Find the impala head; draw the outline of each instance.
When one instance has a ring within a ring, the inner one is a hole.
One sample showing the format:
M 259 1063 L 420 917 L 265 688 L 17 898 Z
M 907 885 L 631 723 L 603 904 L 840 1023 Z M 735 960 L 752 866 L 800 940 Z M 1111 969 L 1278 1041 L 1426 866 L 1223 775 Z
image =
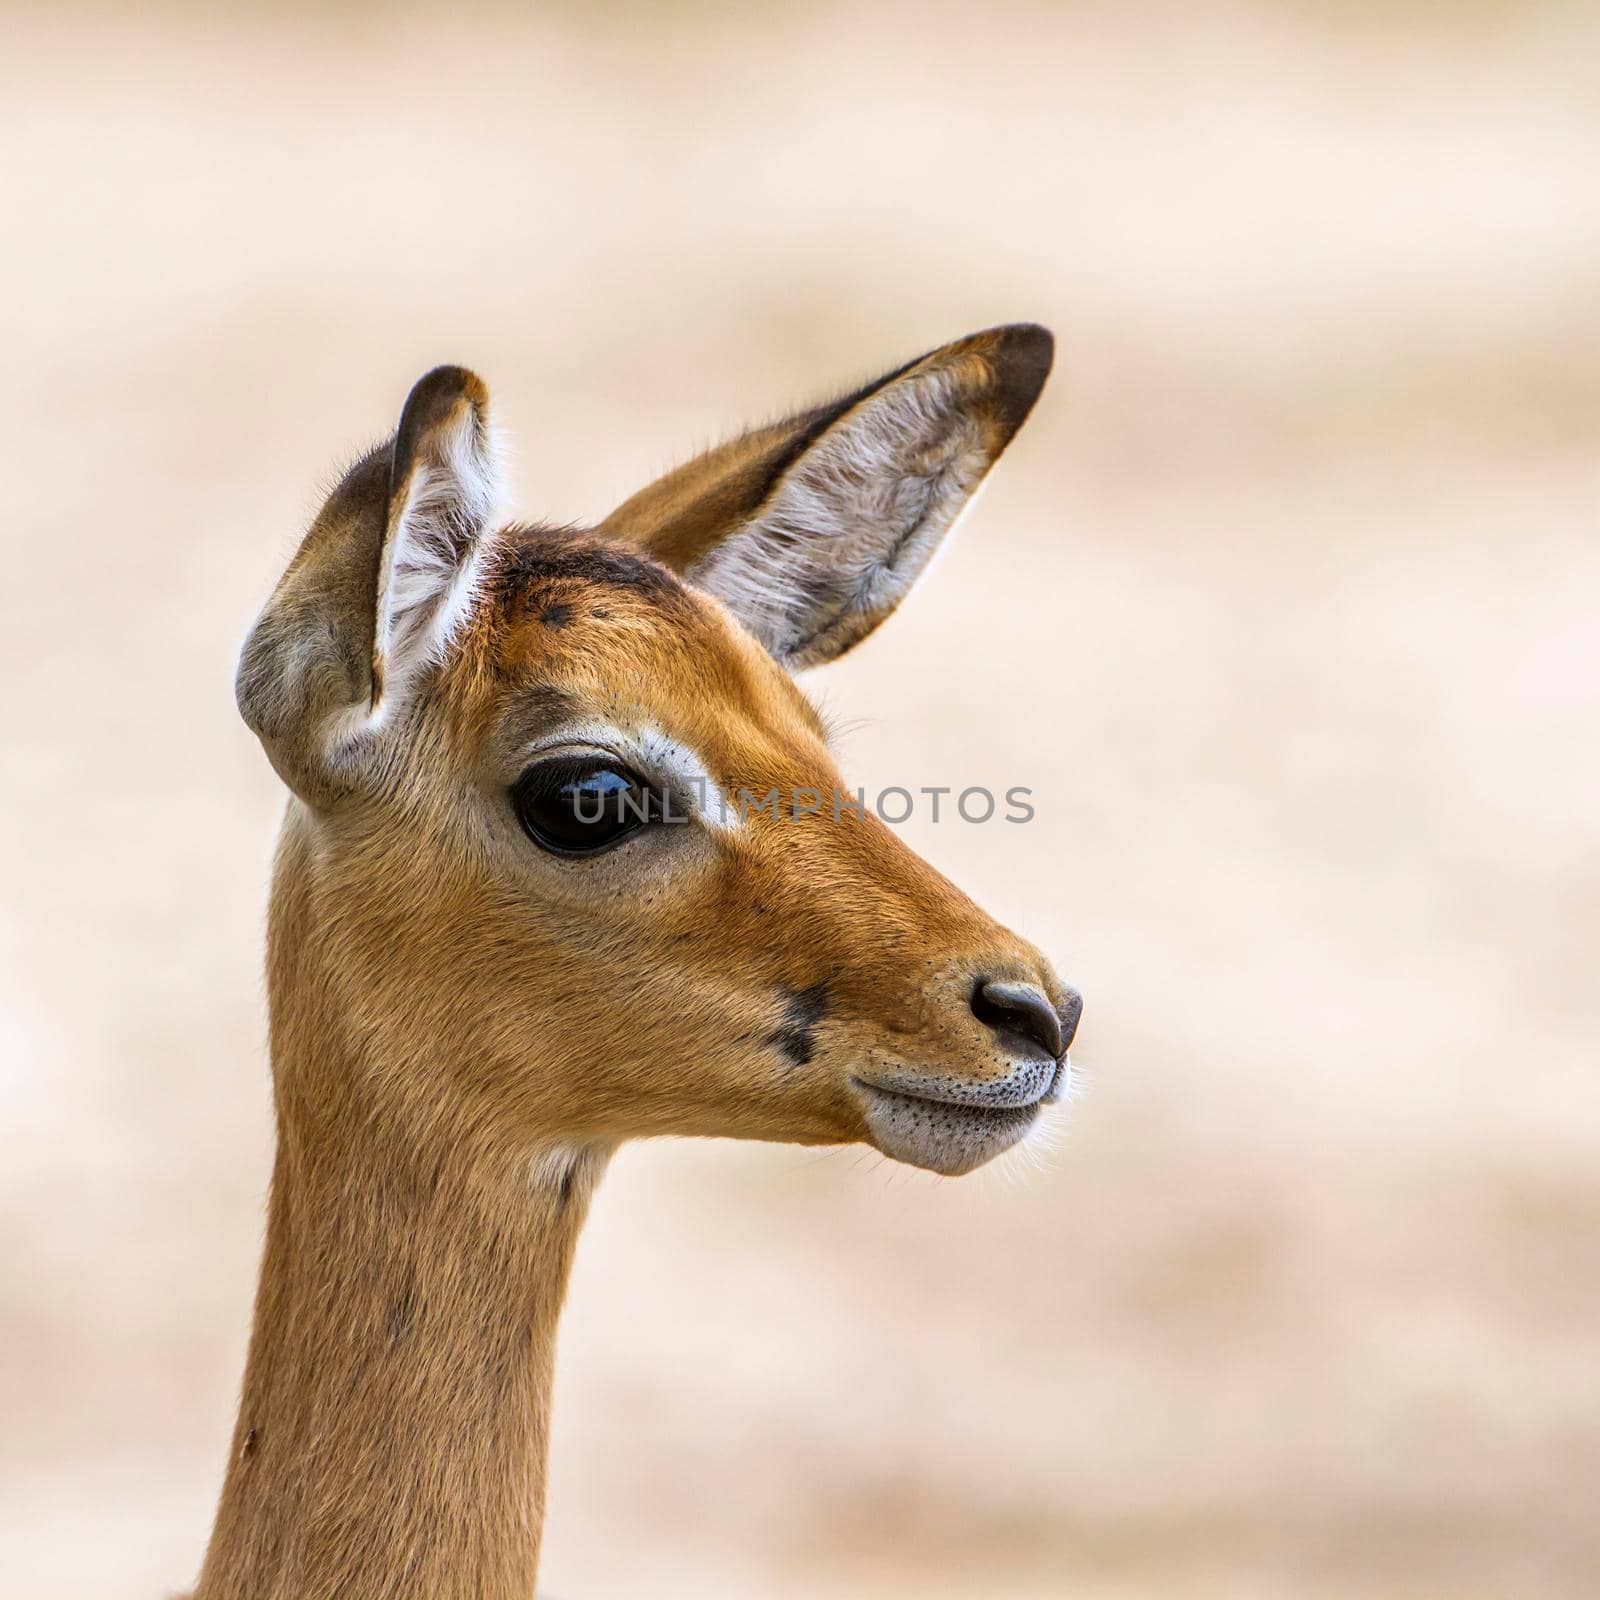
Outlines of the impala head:
M 317 1006 L 356 1062 L 382 1063 L 363 1090 L 416 1110 L 436 1138 L 467 1127 L 505 1141 L 609 1145 L 629 1136 L 683 1133 L 815 1142 L 869 1141 L 887 1154 L 946 1174 L 968 1171 L 1019 1140 L 1062 1089 L 1079 1002 L 1035 949 L 993 921 L 875 819 L 831 803 L 847 790 L 818 715 L 789 674 L 850 648 L 896 607 L 1027 414 L 1051 364 L 1049 334 L 1019 325 L 953 343 L 846 398 L 743 436 L 670 473 L 588 531 L 504 522 L 485 385 L 464 369 L 438 368 L 411 391 L 394 439 L 360 460 L 330 497 L 243 650 L 238 687 L 242 712 L 294 793 L 273 912 L 275 1008 Z

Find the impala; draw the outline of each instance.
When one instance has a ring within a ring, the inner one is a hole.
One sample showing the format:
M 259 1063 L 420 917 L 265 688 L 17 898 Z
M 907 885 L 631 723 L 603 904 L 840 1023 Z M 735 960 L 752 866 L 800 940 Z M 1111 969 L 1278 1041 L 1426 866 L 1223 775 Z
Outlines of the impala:
M 1050 368 L 1051 336 L 1019 324 L 953 342 L 848 396 L 731 440 L 648 486 L 591 530 L 506 521 L 485 384 L 463 368 L 439 367 L 410 392 L 393 438 L 358 461 L 328 499 L 244 646 L 237 681 L 240 710 L 291 792 L 273 874 L 267 962 L 278 1142 L 259 1295 L 231 1460 L 196 1600 L 529 1600 L 542 1524 L 555 1330 L 575 1245 L 596 1182 L 623 1139 L 672 1134 L 868 1145 L 943 1175 L 966 1173 L 1026 1137 L 1064 1090 L 1079 1001 L 1033 947 L 995 923 L 868 812 L 791 804 L 798 793 L 846 793 L 818 715 L 790 673 L 840 656 L 899 604 L 1032 407 Z

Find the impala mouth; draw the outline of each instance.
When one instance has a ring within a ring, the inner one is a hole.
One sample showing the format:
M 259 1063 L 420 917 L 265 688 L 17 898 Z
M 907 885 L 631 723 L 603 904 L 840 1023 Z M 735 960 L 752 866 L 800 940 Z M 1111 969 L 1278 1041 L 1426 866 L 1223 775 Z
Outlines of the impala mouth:
M 852 1082 L 864 1101 L 867 1126 L 876 1147 L 893 1158 L 946 1175 L 966 1174 L 1019 1142 L 1035 1124 L 1044 1107 L 1059 1100 L 1070 1070 L 1066 1061 L 1054 1062 L 1028 1061 L 1002 1083 L 975 1085 L 942 1082 L 921 1076 L 876 1081 L 855 1077 Z

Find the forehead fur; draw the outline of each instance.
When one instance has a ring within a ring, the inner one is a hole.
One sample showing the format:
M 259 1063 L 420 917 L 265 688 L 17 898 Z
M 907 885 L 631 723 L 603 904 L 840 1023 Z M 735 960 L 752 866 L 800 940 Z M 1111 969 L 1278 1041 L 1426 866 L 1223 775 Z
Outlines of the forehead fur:
M 713 601 L 647 555 L 586 529 L 516 525 L 502 530 L 486 569 L 474 628 L 475 656 L 485 678 L 514 693 L 559 694 L 576 709 L 588 698 L 590 712 L 645 710 L 669 704 L 678 716 L 694 722 L 745 713 L 759 722 L 802 727 L 809 735 L 824 735 L 817 713 L 786 672 Z
M 666 567 L 634 550 L 574 528 L 512 526 L 502 531 L 499 540 L 500 559 L 492 574 L 493 599 L 503 621 L 515 623 L 552 605 L 605 597 L 629 610 L 643 606 L 680 621 L 694 604 L 689 591 Z

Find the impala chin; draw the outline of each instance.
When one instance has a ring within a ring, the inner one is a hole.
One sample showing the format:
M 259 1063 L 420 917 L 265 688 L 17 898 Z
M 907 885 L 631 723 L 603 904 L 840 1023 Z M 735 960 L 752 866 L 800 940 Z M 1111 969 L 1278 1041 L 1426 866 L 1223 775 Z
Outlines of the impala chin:
M 974 1170 L 1024 1141 L 1061 1095 L 1071 1070 L 1064 1061 L 1043 1063 L 1029 1060 L 999 1082 L 969 1083 L 924 1075 L 896 1074 L 873 1079 L 855 1078 L 851 1083 L 862 1105 L 871 1142 L 889 1157 L 946 1176 L 959 1176 Z

